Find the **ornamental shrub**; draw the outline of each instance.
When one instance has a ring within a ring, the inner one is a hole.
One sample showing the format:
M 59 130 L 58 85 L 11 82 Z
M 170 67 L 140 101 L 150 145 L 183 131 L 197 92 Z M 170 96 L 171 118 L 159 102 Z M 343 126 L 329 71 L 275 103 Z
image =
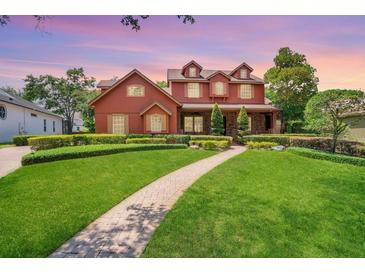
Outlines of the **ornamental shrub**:
M 191 135 L 190 138 L 190 140 L 214 140 L 219 141 L 223 140 L 228 141 L 229 145 L 231 145 L 233 140 L 234 139 L 230 136 L 222 136 L 204 135 Z
M 240 136 L 237 141 L 242 144 L 248 144 L 246 143 L 250 141 L 255 142 L 272 142 L 285 146 L 289 146 L 290 142 L 290 138 L 288 136 L 280 135 L 249 135 L 247 136 Z
M 27 146 L 28 144 L 28 139 L 33 137 L 37 137 L 37 135 L 15 135 L 14 137 L 13 135 L 12 142 L 17 146 Z
M 135 138 L 129 139 L 129 137 L 126 141 L 126 144 L 164 144 L 166 143 L 166 139 L 164 138 Z
M 271 149 L 273 147 L 278 145 L 277 143 L 273 142 L 268 142 L 262 141 L 264 142 L 258 142 L 248 141 L 247 144 L 249 149 Z
M 223 115 L 217 103 L 215 103 L 212 110 L 211 117 L 211 131 L 212 135 L 223 135 L 224 131 L 224 128 Z
M 194 146 L 195 145 L 201 148 L 208 150 L 221 150 L 226 148 L 230 146 L 230 145 L 229 141 L 225 140 L 191 140 L 189 143 L 190 146 Z

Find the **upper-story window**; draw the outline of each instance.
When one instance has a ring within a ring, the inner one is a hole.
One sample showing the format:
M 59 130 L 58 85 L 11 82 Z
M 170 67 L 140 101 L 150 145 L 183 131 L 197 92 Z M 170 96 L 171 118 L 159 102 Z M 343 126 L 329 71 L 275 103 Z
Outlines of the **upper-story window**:
M 196 68 L 194 67 L 190 67 L 189 70 L 189 77 L 196 77 Z
M 145 90 L 144 86 L 138 85 L 129 85 L 127 89 L 127 96 L 134 97 L 143 97 L 145 94 Z
M 217 95 L 223 95 L 225 94 L 224 83 L 222 82 L 215 82 L 214 85 L 214 94 Z
M 242 78 L 243 79 L 248 78 L 248 74 L 247 69 L 241 69 L 240 72 L 240 78 Z
M 252 93 L 252 85 L 248 84 L 241 84 L 239 88 L 239 94 L 240 98 L 245 99 L 249 99 L 253 98 Z
M 187 97 L 192 98 L 199 98 L 200 96 L 200 84 L 198 83 L 188 83 L 187 86 Z

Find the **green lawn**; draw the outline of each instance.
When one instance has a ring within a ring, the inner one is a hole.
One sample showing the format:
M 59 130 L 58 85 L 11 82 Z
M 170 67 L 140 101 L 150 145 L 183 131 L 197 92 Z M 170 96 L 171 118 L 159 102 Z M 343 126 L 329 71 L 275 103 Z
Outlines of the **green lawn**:
M 8 143 L 0 143 L 0 149 L 3 148 L 15 146 L 14 144 Z
M 165 219 L 155 233 L 143 255 L 147 257 L 365 257 L 365 167 L 360 167 L 307 158 L 283 152 L 248 151 L 226 162 L 204 176 L 189 189 L 177 203 L 172 211 L 168 213 Z
M 48 255 L 77 232 L 106 211 L 131 194 L 152 181 L 182 166 L 214 154 L 212 151 L 198 151 L 187 149 L 129 152 L 118 154 L 90 158 L 70 160 L 26 166 L 5 177 L 0 179 L 0 257 L 44 257 Z

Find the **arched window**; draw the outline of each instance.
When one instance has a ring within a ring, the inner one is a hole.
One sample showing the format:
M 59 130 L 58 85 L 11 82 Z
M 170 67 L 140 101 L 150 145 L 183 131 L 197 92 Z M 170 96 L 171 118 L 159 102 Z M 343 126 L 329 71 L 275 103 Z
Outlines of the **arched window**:
M 0 105 L 0 119 L 5 120 L 7 116 L 7 111 L 5 106 L 4 105 Z

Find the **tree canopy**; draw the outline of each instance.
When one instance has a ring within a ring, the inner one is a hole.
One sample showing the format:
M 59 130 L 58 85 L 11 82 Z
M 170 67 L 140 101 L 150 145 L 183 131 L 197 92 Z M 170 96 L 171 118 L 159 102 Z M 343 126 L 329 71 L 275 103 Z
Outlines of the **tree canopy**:
M 323 133 L 329 133 L 332 135 L 333 141 L 332 151 L 335 152 L 337 139 L 341 134 L 345 132 L 349 125 L 348 122 L 345 122 L 346 114 L 359 111 L 365 111 L 365 96 L 364 92 L 357 90 L 349 90 L 333 89 L 320 92 L 314 96 L 309 100 L 305 110 L 306 129 L 312 130 Z
M 244 135 L 248 134 L 249 124 L 249 119 L 246 110 L 244 106 L 242 106 L 239 113 L 237 118 L 238 132 L 239 135 Z
M 224 126 L 223 115 L 217 103 L 215 103 L 212 110 L 211 117 L 211 131 L 212 135 L 223 135 L 224 131 Z
M 89 89 L 95 86 L 95 79 L 86 76 L 83 68 L 74 68 L 66 71 L 66 77 L 57 77 L 50 75 L 40 75 L 39 77 L 35 77 L 32 75 L 26 75 L 23 97 L 28 100 L 38 102 L 46 108 L 56 113 L 61 115 L 65 118 L 67 125 L 67 132 L 71 134 L 75 112 L 81 112 L 91 97 L 95 96 Z
M 264 78 L 268 85 L 268 91 L 266 95 L 273 103 L 275 105 L 282 109 L 282 125 L 285 127 L 289 125 L 289 131 L 293 131 L 290 126 L 298 121 L 304 121 L 304 109 L 309 99 L 319 91 L 317 87 L 319 80 L 315 75 L 316 69 L 311 66 L 307 61 L 305 55 L 293 51 L 289 48 L 285 47 L 280 49 L 274 60 L 274 67 L 270 68 L 265 74 Z

